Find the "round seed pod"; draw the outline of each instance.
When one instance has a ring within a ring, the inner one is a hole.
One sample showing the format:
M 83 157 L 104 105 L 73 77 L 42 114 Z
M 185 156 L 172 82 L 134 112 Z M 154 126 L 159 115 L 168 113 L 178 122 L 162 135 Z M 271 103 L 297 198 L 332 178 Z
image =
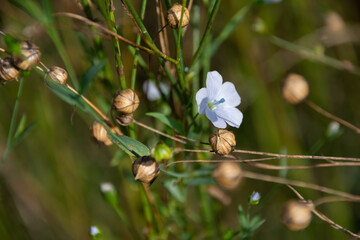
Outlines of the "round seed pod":
M 56 66 L 52 66 L 49 70 L 49 72 L 48 73 L 51 79 L 56 82 L 63 85 L 66 84 L 67 78 L 68 78 L 68 74 L 66 70 L 62 68 Z
M 222 155 L 226 155 L 232 152 L 233 151 L 235 146 L 236 146 L 236 142 L 235 137 L 233 133 L 227 130 L 221 129 L 219 129 L 210 136 L 209 141 L 210 144 L 213 150 L 216 154 Z
M 308 95 L 309 93 L 309 85 L 308 83 L 303 76 L 296 74 L 292 73 L 287 76 L 283 83 L 282 88 L 282 93 L 283 97 L 288 103 L 293 104 L 297 104 L 304 100 Z
M 215 179 L 219 186 L 220 186 L 225 189 L 230 190 L 231 190 L 237 187 L 241 179 L 242 175 L 242 171 L 239 165 L 235 163 L 231 162 L 223 162 L 218 165 L 216 169 L 213 170 L 212 175 Z
M 40 62 L 41 54 L 39 47 L 32 43 L 28 41 L 25 41 L 20 43 L 21 52 L 21 56 L 19 57 L 15 57 L 14 59 L 14 63 L 16 67 L 22 70 L 30 70 L 32 66 L 39 63 Z
M 312 203 L 308 203 L 301 201 L 294 200 L 290 200 L 284 205 L 282 213 L 282 222 L 291 230 L 296 231 L 301 230 L 305 228 L 310 224 L 312 216 L 311 211 L 314 207 Z
M 141 182 L 146 183 L 152 184 L 159 174 L 160 172 L 159 164 L 152 158 L 149 156 L 144 156 L 137 159 L 133 162 L 132 169 L 133 174 L 136 180 Z
M 169 25 L 173 28 L 179 28 L 181 17 L 182 9 L 182 5 L 177 3 L 176 3 L 168 10 L 167 15 L 167 20 Z M 188 25 L 190 20 L 190 14 L 188 9 L 186 7 L 184 10 L 182 22 L 182 27 L 184 27 Z
M 113 105 L 116 110 L 121 113 L 126 114 L 130 114 L 132 113 L 138 108 L 140 101 L 135 91 L 131 89 L 126 89 L 124 90 L 120 90 L 116 93 L 113 101 Z
M 9 57 L 4 58 L 6 59 L 0 60 L 0 76 L 3 80 L 8 81 L 13 79 L 17 79 L 18 75 L 19 75 L 19 71 L 13 64 L 13 59 Z
M 107 131 L 100 123 L 95 121 L 92 126 L 91 130 L 92 136 L 94 140 L 101 144 L 106 144 L 104 145 L 108 146 L 112 144 L 112 142 L 107 136 Z
M 132 123 L 134 118 L 133 119 L 133 115 L 131 112 L 130 114 L 126 114 L 119 116 L 116 117 L 117 122 L 121 125 L 123 126 L 127 126 L 131 124 Z

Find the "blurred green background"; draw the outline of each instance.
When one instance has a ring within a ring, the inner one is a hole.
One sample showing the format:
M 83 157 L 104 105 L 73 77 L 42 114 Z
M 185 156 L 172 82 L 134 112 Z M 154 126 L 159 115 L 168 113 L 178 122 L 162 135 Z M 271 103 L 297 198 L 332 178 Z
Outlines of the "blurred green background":
M 245 118 L 239 129 L 233 129 L 236 135 L 238 148 L 279 153 L 359 157 L 360 153 L 359 134 L 342 127 L 342 134 L 331 140 L 325 139 L 325 133 L 331 121 L 317 113 L 304 104 L 293 106 L 284 102 L 280 92 L 281 82 L 288 73 L 293 72 L 303 75 L 310 84 L 310 99 L 328 111 L 356 125 L 360 125 L 360 83 L 359 76 L 349 71 L 335 69 L 327 65 L 304 58 L 275 44 L 269 35 L 258 34 L 253 29 L 255 23 L 262 19 L 269 33 L 290 42 L 309 48 L 317 54 L 325 54 L 341 61 L 345 60 L 359 66 L 360 2 L 328 0 L 324 1 L 285 0 L 277 4 L 265 4 L 250 11 L 232 34 L 219 48 L 212 58 L 210 70 L 217 70 L 225 80 L 233 82 L 242 98 L 240 108 Z M 95 224 L 101 228 L 105 239 L 132 239 L 128 230 L 110 206 L 103 199 L 99 190 L 100 182 L 112 182 L 119 193 L 120 204 L 139 230 L 147 231 L 137 183 L 132 178 L 130 159 L 124 155 L 118 156 L 116 146 L 106 147 L 97 145 L 91 140 L 89 129 L 93 121 L 88 115 L 76 109 L 72 118 L 74 109 L 54 95 L 44 84 L 40 75 L 33 71 L 25 80 L 19 106 L 18 121 L 25 114 L 27 123 L 36 122 L 36 127 L 10 154 L 0 171 L 0 239 L 89 239 L 89 227 Z M 315 217 L 304 231 L 290 232 L 280 221 L 281 208 L 285 201 L 296 196 L 286 187 L 254 180 L 244 179 L 236 190 L 227 193 L 232 199 L 230 206 L 223 206 L 214 199 L 210 199 L 218 228 L 223 233 L 228 229 L 240 229 L 237 219 L 237 205 L 246 204 L 248 195 L 254 190 L 260 192 L 263 197 L 260 205 L 252 210 L 266 220 L 253 239 L 351 239 Z M 41 48 L 42 60 L 47 66 L 56 65 L 64 67 L 62 60 L 42 26 L 34 19 L 7 1 L 0 0 L 0 30 L 22 40 L 29 39 Z M 340 167 L 328 169 L 288 170 L 288 177 L 318 184 L 360 195 L 359 167 Z M 56 24 L 77 75 L 82 76 L 90 65 L 78 36 L 81 32 L 89 43 L 92 33 L 85 24 L 59 17 Z M 180 212 L 188 217 L 180 216 L 176 219 L 164 219 L 168 227 L 188 225 L 190 239 L 220 239 L 221 234 L 210 237 L 199 214 L 199 196 L 189 194 L 187 201 Z M 324 204 L 319 209 L 339 224 L 355 232 L 360 230 L 360 204 L 346 202 Z M 19 83 L 13 81 L 0 88 L 0 154 L 5 150 L 11 116 Z M 250 1 L 227 0 L 222 2 L 212 30 L 212 36 L 216 37 L 233 15 Z M 135 114 L 135 118 L 156 127 L 153 119 L 145 116 L 146 112 L 159 111 L 160 106 L 155 103 L 148 103 L 140 85 L 147 78 L 140 69 L 136 88 L 143 104 Z M 91 99 L 103 99 L 95 101 L 105 113 L 114 93 L 106 90 L 106 82 L 93 82 L 87 96 Z M 134 40 L 136 36 L 134 25 L 122 8 L 119 1 L 115 1 L 117 23 L 128 38 Z M 166 177 L 162 173 L 151 187 L 161 206 L 166 209 L 167 198 L 172 198 L 161 184 Z M 77 1 L 62 0 L 52 2 L 54 12 L 73 12 L 84 15 Z M 154 2 L 149 0 L 144 23 L 153 37 L 157 30 Z M 140 130 L 139 140 L 150 147 L 154 147 L 158 139 L 153 133 L 136 128 L 135 132 Z M 132 57 L 122 43 L 125 77 L 130 78 L 132 63 Z M 115 72 L 112 42 L 103 37 L 103 44 L 108 58 L 110 69 Z M 307 199 L 315 199 L 325 195 L 310 190 L 298 189 Z M 184 45 L 191 50 L 192 44 L 192 26 L 190 25 L 184 38 Z M 204 3 L 198 1 L 201 11 L 200 32 L 204 31 L 206 24 Z M 185 65 L 190 63 L 192 51 L 185 51 Z M 186 233 L 181 231 L 174 239 L 185 239 Z M 133 0 L 133 4 L 139 12 L 141 1 Z M 264 173 L 278 175 L 276 171 L 254 170 Z M 202 134 L 200 140 L 207 141 L 208 135 Z M 110 165 L 115 160 L 120 164 L 116 167 Z M 0 46 L 5 47 L 4 40 Z M 304 159 L 303 164 L 310 163 Z

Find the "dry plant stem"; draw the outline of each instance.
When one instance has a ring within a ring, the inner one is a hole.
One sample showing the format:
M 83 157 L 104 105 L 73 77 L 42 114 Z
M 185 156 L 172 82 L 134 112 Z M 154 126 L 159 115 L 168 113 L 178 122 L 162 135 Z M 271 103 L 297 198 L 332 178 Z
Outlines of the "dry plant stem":
M 277 183 L 296 186 L 311 189 L 330 194 L 342 197 L 353 200 L 354 201 L 360 201 L 360 196 L 351 194 L 336 190 L 325 187 L 310 183 L 308 183 L 296 180 L 286 179 L 278 177 L 267 175 L 252 172 L 244 171 L 242 172 L 243 177 L 259 180 L 268 182 Z
M 329 224 L 332 227 L 337 230 L 339 230 L 354 237 L 359 239 L 360 237 L 360 235 L 358 235 L 348 230 L 337 224 L 330 219 L 322 213 L 318 211 L 314 208 L 311 211 L 318 217 L 322 220 Z M 306 201 L 302 195 L 291 186 L 289 185 L 287 185 L 301 200 Z
M 174 135 L 178 138 L 184 139 L 189 141 L 198 143 L 206 145 L 209 145 L 209 143 L 203 142 L 193 139 L 180 135 Z
M 164 17 L 162 5 L 160 0 L 156 0 L 156 6 L 157 18 L 158 26 L 163 26 L 165 27 L 161 27 L 160 31 L 158 32 L 159 36 L 159 39 L 162 52 L 163 52 L 167 55 L 169 55 L 168 41 L 167 30 L 163 31 L 167 24 Z
M 89 25 L 93 26 L 102 30 L 108 34 L 111 35 L 127 44 L 153 55 L 159 55 L 165 59 L 172 62 L 176 63 L 176 61 L 172 59 L 171 59 L 164 54 L 160 52 L 159 54 L 154 51 L 150 49 L 132 42 L 129 40 L 116 33 L 115 33 L 99 24 L 92 21 L 82 16 L 76 14 L 65 12 L 59 12 L 54 14 L 54 16 L 63 16 L 73 18 L 84 22 Z
M 319 206 L 319 205 L 332 202 L 354 202 L 350 199 L 345 198 L 341 197 L 337 197 L 331 196 L 329 197 L 325 197 L 318 199 L 313 202 L 315 206 Z
M 360 163 L 354 162 L 345 162 L 337 163 L 339 162 L 335 162 L 333 163 L 328 163 L 311 165 L 307 165 L 289 166 L 280 166 L 268 164 L 258 163 L 249 163 L 251 166 L 263 169 L 270 170 L 275 170 L 294 169 L 306 169 L 317 168 L 332 167 L 336 167 L 355 166 L 360 166 Z
M 186 144 L 186 142 L 182 140 L 172 136 L 164 133 L 148 126 L 142 123 L 137 121 L 134 118 L 133 123 L 138 125 L 139 126 L 154 132 L 160 135 L 164 136 L 173 140 L 181 143 Z
M 360 129 L 352 124 L 338 117 L 337 117 L 326 111 L 316 104 L 311 101 L 307 99 L 305 102 L 307 105 L 319 113 L 349 128 L 353 130 L 358 134 L 360 134 Z
M 270 160 L 279 159 L 277 158 L 261 158 L 259 159 L 237 159 L 233 160 L 228 159 L 212 160 L 181 160 L 172 162 L 166 165 L 166 167 L 168 167 L 174 164 L 185 163 L 196 163 L 194 162 L 203 163 L 217 163 L 228 162 L 245 163 L 255 161 L 261 161 Z
M 108 117 L 104 114 L 90 101 L 85 97 L 77 92 L 75 89 L 70 86 L 71 85 L 66 84 L 66 87 L 73 92 L 80 96 L 88 105 L 102 117 L 105 122 L 109 123 L 110 121 Z

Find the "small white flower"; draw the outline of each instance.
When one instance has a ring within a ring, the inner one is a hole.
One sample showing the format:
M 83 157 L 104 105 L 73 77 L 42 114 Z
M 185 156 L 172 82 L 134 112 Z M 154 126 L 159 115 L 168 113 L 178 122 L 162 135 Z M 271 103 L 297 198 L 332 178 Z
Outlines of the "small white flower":
M 235 107 L 241 103 L 241 99 L 235 88 L 234 84 L 230 82 L 225 82 L 223 85 L 223 80 L 220 74 L 216 71 L 211 71 L 213 72 L 208 72 L 206 82 L 206 88 L 202 88 L 197 92 L 196 97 L 196 102 L 197 100 L 199 114 L 206 114 L 207 118 L 212 122 L 215 127 L 220 128 L 226 128 L 226 123 L 231 126 L 239 128 L 243 118 L 243 115 L 240 110 Z
M 102 193 L 104 193 L 111 192 L 115 190 L 115 189 L 112 183 L 107 182 L 103 182 L 102 184 L 101 182 L 100 189 Z
M 154 83 L 149 79 L 143 83 L 143 91 L 146 95 L 149 101 L 153 101 L 157 100 L 161 98 L 161 91 L 165 95 L 169 93 L 170 89 L 170 87 L 168 84 L 161 82 L 159 83 L 160 90 Z

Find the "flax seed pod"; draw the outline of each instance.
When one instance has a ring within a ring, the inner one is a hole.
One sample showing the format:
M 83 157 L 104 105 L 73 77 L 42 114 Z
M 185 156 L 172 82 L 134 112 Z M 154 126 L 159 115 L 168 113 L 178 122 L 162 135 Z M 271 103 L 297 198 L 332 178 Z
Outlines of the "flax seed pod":
M 282 213 L 282 222 L 291 230 L 296 231 L 301 230 L 305 228 L 310 224 L 312 216 L 311 211 L 314 207 L 312 203 L 309 203 L 301 201 L 294 200 L 290 200 L 284 205 Z
M 121 113 L 126 114 L 131 114 L 138 108 L 139 104 L 140 103 L 139 98 L 135 91 L 131 89 L 127 89 L 123 90 L 119 90 L 116 94 L 113 100 L 113 105 L 116 110 Z
M 293 104 L 297 104 L 304 100 L 308 95 L 309 93 L 309 85 L 308 83 L 302 75 L 292 73 L 287 76 L 283 83 L 282 88 L 282 93 L 283 97 L 288 103 Z
M 17 79 L 19 74 L 19 70 L 13 65 L 13 59 L 9 57 L 4 58 L 6 59 L 0 59 L 0 76 L 3 80 L 8 81 L 14 79 L 18 80 Z
M 21 50 L 21 56 L 19 57 L 15 57 L 14 59 L 14 63 L 16 67 L 22 70 L 30 70 L 32 66 L 39 63 L 40 62 L 41 54 L 39 47 L 32 43 L 28 41 L 23 41 L 25 42 L 21 42 L 20 46 Z
M 105 145 L 108 146 L 112 144 L 112 141 L 108 138 L 107 134 L 107 130 L 98 122 L 95 121 L 92 126 L 91 131 L 93 139 L 97 142 Z
M 233 151 L 235 146 L 236 146 L 236 142 L 235 137 L 233 133 L 227 130 L 221 129 L 219 129 L 210 136 L 209 141 L 210 144 L 213 150 L 216 154 L 222 155 L 226 155 L 232 152 Z
M 171 27 L 172 28 L 179 28 L 180 24 L 182 9 L 182 5 L 177 3 L 176 3 L 168 10 L 167 15 L 167 19 L 168 23 Z M 188 9 L 186 7 L 184 10 L 182 22 L 182 27 L 184 27 L 188 25 L 190 20 L 190 14 Z
M 231 162 L 222 162 L 215 168 L 212 174 L 212 175 L 218 184 L 220 186 L 225 189 L 230 190 L 231 190 L 237 187 L 241 179 L 242 175 L 242 171 L 239 165 L 235 163 Z
M 67 78 L 68 78 L 68 74 L 66 70 L 62 68 L 56 66 L 52 66 L 49 70 L 49 72 L 48 73 L 51 79 L 56 82 L 63 85 L 66 84 Z
M 132 169 L 133 174 L 136 180 L 141 182 L 146 183 L 152 184 L 155 180 L 159 174 L 160 172 L 159 164 L 152 158 L 149 156 L 144 156 L 137 159 L 133 162 Z

